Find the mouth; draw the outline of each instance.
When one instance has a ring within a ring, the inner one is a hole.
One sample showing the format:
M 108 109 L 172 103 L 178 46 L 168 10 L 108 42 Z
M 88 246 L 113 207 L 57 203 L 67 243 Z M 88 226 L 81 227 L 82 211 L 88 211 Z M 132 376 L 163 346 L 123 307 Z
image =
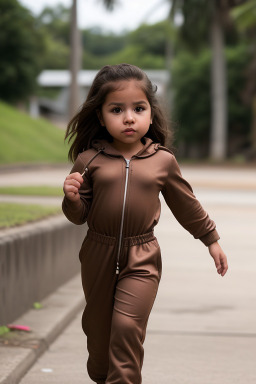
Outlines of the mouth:
M 134 132 L 136 131 L 132 128 L 126 128 L 123 132 L 125 133 Z

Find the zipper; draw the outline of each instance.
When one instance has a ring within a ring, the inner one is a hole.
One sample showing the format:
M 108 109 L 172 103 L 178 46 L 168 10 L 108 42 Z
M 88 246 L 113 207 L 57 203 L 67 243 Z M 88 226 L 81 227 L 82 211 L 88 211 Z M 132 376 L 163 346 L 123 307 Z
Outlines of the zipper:
M 124 195 L 122 211 L 121 221 L 119 237 L 118 249 L 117 258 L 116 270 L 116 274 L 119 274 L 119 263 L 121 248 L 122 236 L 123 232 L 124 218 L 125 209 L 127 192 L 128 183 L 129 173 L 130 160 L 125 159 L 126 164 L 125 169 L 126 167 L 125 184 Z

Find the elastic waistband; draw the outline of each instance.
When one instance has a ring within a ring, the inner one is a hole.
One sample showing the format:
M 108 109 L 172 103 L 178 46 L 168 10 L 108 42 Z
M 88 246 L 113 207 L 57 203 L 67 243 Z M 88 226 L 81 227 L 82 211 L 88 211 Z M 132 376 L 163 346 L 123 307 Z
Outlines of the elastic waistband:
M 105 244 L 110 245 L 114 245 L 116 240 L 116 238 L 114 237 L 107 236 L 93 231 L 89 229 L 88 228 L 87 236 L 89 239 Z
M 155 239 L 154 233 L 153 231 L 151 232 L 136 236 L 124 238 L 123 241 L 123 245 L 125 246 L 129 246 L 141 244 L 149 242 Z
M 155 239 L 154 233 L 152 230 L 151 232 L 136 236 L 128 237 L 122 239 L 122 242 L 125 247 L 130 246 L 137 245 L 149 242 Z M 93 230 L 88 229 L 87 236 L 88 238 L 101 243 L 109 245 L 114 245 L 116 241 L 116 239 L 117 238 L 108 236 L 92 231 Z

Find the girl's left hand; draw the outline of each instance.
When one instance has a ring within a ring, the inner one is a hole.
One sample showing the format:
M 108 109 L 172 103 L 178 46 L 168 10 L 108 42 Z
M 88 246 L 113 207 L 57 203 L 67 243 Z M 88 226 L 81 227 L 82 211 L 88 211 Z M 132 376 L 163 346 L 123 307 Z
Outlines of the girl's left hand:
M 220 246 L 217 241 L 213 243 L 208 247 L 210 255 L 213 257 L 217 271 L 221 276 L 224 276 L 226 273 L 228 269 L 227 257 Z

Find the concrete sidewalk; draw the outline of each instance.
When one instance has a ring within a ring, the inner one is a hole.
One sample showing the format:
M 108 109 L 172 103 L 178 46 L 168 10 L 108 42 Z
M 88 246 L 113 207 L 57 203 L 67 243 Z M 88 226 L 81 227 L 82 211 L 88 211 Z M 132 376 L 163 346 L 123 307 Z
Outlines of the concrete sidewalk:
M 84 306 L 85 302 L 81 288 L 80 275 L 71 280 L 66 284 L 61 287 L 55 292 L 42 301 L 42 308 L 37 310 L 33 309 L 27 312 L 13 323 L 30 327 L 32 332 L 16 331 L 12 331 L 4 336 L 0 337 L 0 384 L 18 384 L 23 376 L 36 361 L 50 346 L 57 337 L 81 310 Z
M 150 319 L 145 344 L 145 358 L 143 370 L 143 384 L 256 384 L 256 306 L 255 274 L 256 270 L 255 245 L 255 225 L 256 203 L 249 206 L 239 205 L 222 205 L 205 201 L 204 205 L 216 222 L 222 238 L 221 243 L 229 258 L 230 269 L 223 279 L 216 273 L 213 261 L 209 256 L 207 249 L 199 241 L 195 241 L 175 220 L 169 210 L 163 205 L 162 216 L 156 232 L 162 250 L 163 262 L 163 275 L 158 294 Z M 56 383 L 67 384 L 90 384 L 86 371 L 86 341 L 80 326 L 81 308 L 83 300 L 81 286 L 77 277 L 71 284 L 70 288 L 65 287 L 44 302 L 44 308 L 39 311 L 31 311 L 17 321 L 31 326 L 41 344 L 38 348 L 24 347 L 2 346 L 0 354 L 1 375 L 5 370 L 5 378 L 0 379 L 0 383 L 18 383 L 25 371 L 38 357 L 43 350 L 48 349 L 37 361 L 21 381 L 22 384 Z M 72 319 L 74 320 L 55 342 L 51 344 L 53 339 L 59 332 Z

